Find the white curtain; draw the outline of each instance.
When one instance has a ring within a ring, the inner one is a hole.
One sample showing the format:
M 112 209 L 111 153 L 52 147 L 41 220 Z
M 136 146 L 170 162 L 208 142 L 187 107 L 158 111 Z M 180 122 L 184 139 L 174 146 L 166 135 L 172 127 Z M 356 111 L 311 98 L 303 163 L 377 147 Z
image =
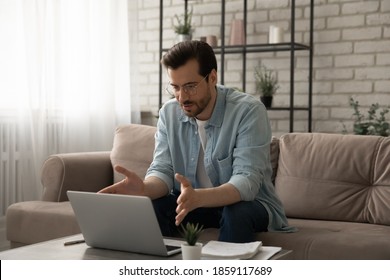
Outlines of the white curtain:
M 121 124 L 132 123 L 139 123 L 140 119 L 135 83 L 136 63 L 136 23 L 137 1 L 114 0 L 0 0 L 0 197 L 0 217 L 9 205 L 14 202 L 39 199 L 42 189 L 40 182 L 40 172 L 43 162 L 50 154 L 70 152 L 111 150 L 115 127 Z

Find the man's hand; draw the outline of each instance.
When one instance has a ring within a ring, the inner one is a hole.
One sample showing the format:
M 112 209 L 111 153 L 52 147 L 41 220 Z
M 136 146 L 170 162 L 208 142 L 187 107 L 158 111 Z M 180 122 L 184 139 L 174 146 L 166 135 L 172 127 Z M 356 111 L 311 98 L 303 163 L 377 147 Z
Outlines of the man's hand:
M 119 182 L 105 188 L 99 191 L 99 193 L 123 194 L 132 195 L 137 195 L 141 196 L 145 195 L 145 186 L 143 180 L 137 176 L 134 172 L 128 170 L 121 166 L 116 165 L 115 168 L 116 171 L 124 175 L 126 178 Z
M 199 207 L 199 198 L 197 192 L 193 189 L 189 180 L 180 174 L 176 173 L 175 176 L 176 180 L 180 182 L 181 186 L 181 193 L 178 198 L 177 201 L 178 207 L 177 205 L 176 212 L 177 214 L 175 224 L 178 226 L 189 212 Z

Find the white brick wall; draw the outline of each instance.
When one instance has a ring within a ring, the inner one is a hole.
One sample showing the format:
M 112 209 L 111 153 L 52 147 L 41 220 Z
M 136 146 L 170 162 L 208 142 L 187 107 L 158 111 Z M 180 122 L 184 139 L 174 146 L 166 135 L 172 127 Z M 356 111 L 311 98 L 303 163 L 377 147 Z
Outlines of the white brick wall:
M 351 96 L 357 99 L 364 106 L 363 111 L 372 103 L 377 102 L 390 107 L 390 0 L 315 0 L 314 40 L 313 105 L 313 131 L 341 133 L 343 126 L 341 121 L 351 130 L 353 112 L 348 103 Z M 139 12 L 139 41 L 140 77 L 139 81 L 141 109 L 156 114 L 158 109 L 158 83 L 159 55 L 158 51 L 159 27 L 159 0 L 138 0 Z M 288 41 L 290 34 L 290 0 L 248 0 L 248 10 L 247 43 L 267 43 L 269 24 L 281 26 L 285 31 L 285 40 Z M 289 104 L 289 52 L 276 53 L 248 54 L 246 91 L 255 94 L 253 71 L 254 66 L 261 62 L 276 70 L 282 87 L 275 97 L 275 105 L 280 106 Z M 214 34 L 220 37 L 220 0 L 198 0 L 189 2 L 189 6 L 193 6 L 194 39 L 210 34 Z M 296 65 L 295 101 L 297 105 L 307 105 L 307 52 L 297 52 Z M 175 41 L 175 35 L 172 29 L 173 15 L 183 13 L 184 5 L 183 0 L 164 0 L 164 47 L 170 47 Z M 296 40 L 306 44 L 309 39 L 308 27 L 309 0 L 296 0 Z M 240 55 L 226 55 L 225 84 L 241 88 L 242 66 Z M 288 111 L 269 111 L 273 131 L 275 135 L 280 135 L 289 131 Z M 229 41 L 230 23 L 233 18 L 242 18 L 242 0 L 228 0 L 226 9 L 225 43 Z M 296 112 L 294 127 L 297 132 L 307 130 L 306 112 Z

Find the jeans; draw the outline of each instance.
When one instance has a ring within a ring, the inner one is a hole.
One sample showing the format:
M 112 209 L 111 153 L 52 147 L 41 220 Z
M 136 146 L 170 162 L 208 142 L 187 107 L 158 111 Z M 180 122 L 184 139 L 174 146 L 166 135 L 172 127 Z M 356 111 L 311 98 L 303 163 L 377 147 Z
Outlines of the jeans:
M 231 205 L 215 208 L 198 208 L 187 214 L 182 223 L 184 226 L 187 222 L 202 225 L 206 228 L 220 228 L 219 241 L 243 243 L 254 241 L 256 232 L 263 232 L 267 231 L 269 219 L 268 214 L 264 206 L 259 201 L 242 201 Z M 161 231 L 164 236 L 173 237 L 178 235 L 179 229 L 175 224 L 176 211 L 178 194 L 172 194 L 152 201 L 160 227 Z

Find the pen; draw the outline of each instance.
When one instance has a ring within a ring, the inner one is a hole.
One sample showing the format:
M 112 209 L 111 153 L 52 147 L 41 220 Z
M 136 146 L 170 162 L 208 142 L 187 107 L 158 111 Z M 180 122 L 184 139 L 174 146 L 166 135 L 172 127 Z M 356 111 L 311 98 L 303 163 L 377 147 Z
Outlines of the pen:
M 75 244 L 83 243 L 86 241 L 84 240 L 76 240 L 72 241 L 64 242 L 64 246 L 74 245 Z

